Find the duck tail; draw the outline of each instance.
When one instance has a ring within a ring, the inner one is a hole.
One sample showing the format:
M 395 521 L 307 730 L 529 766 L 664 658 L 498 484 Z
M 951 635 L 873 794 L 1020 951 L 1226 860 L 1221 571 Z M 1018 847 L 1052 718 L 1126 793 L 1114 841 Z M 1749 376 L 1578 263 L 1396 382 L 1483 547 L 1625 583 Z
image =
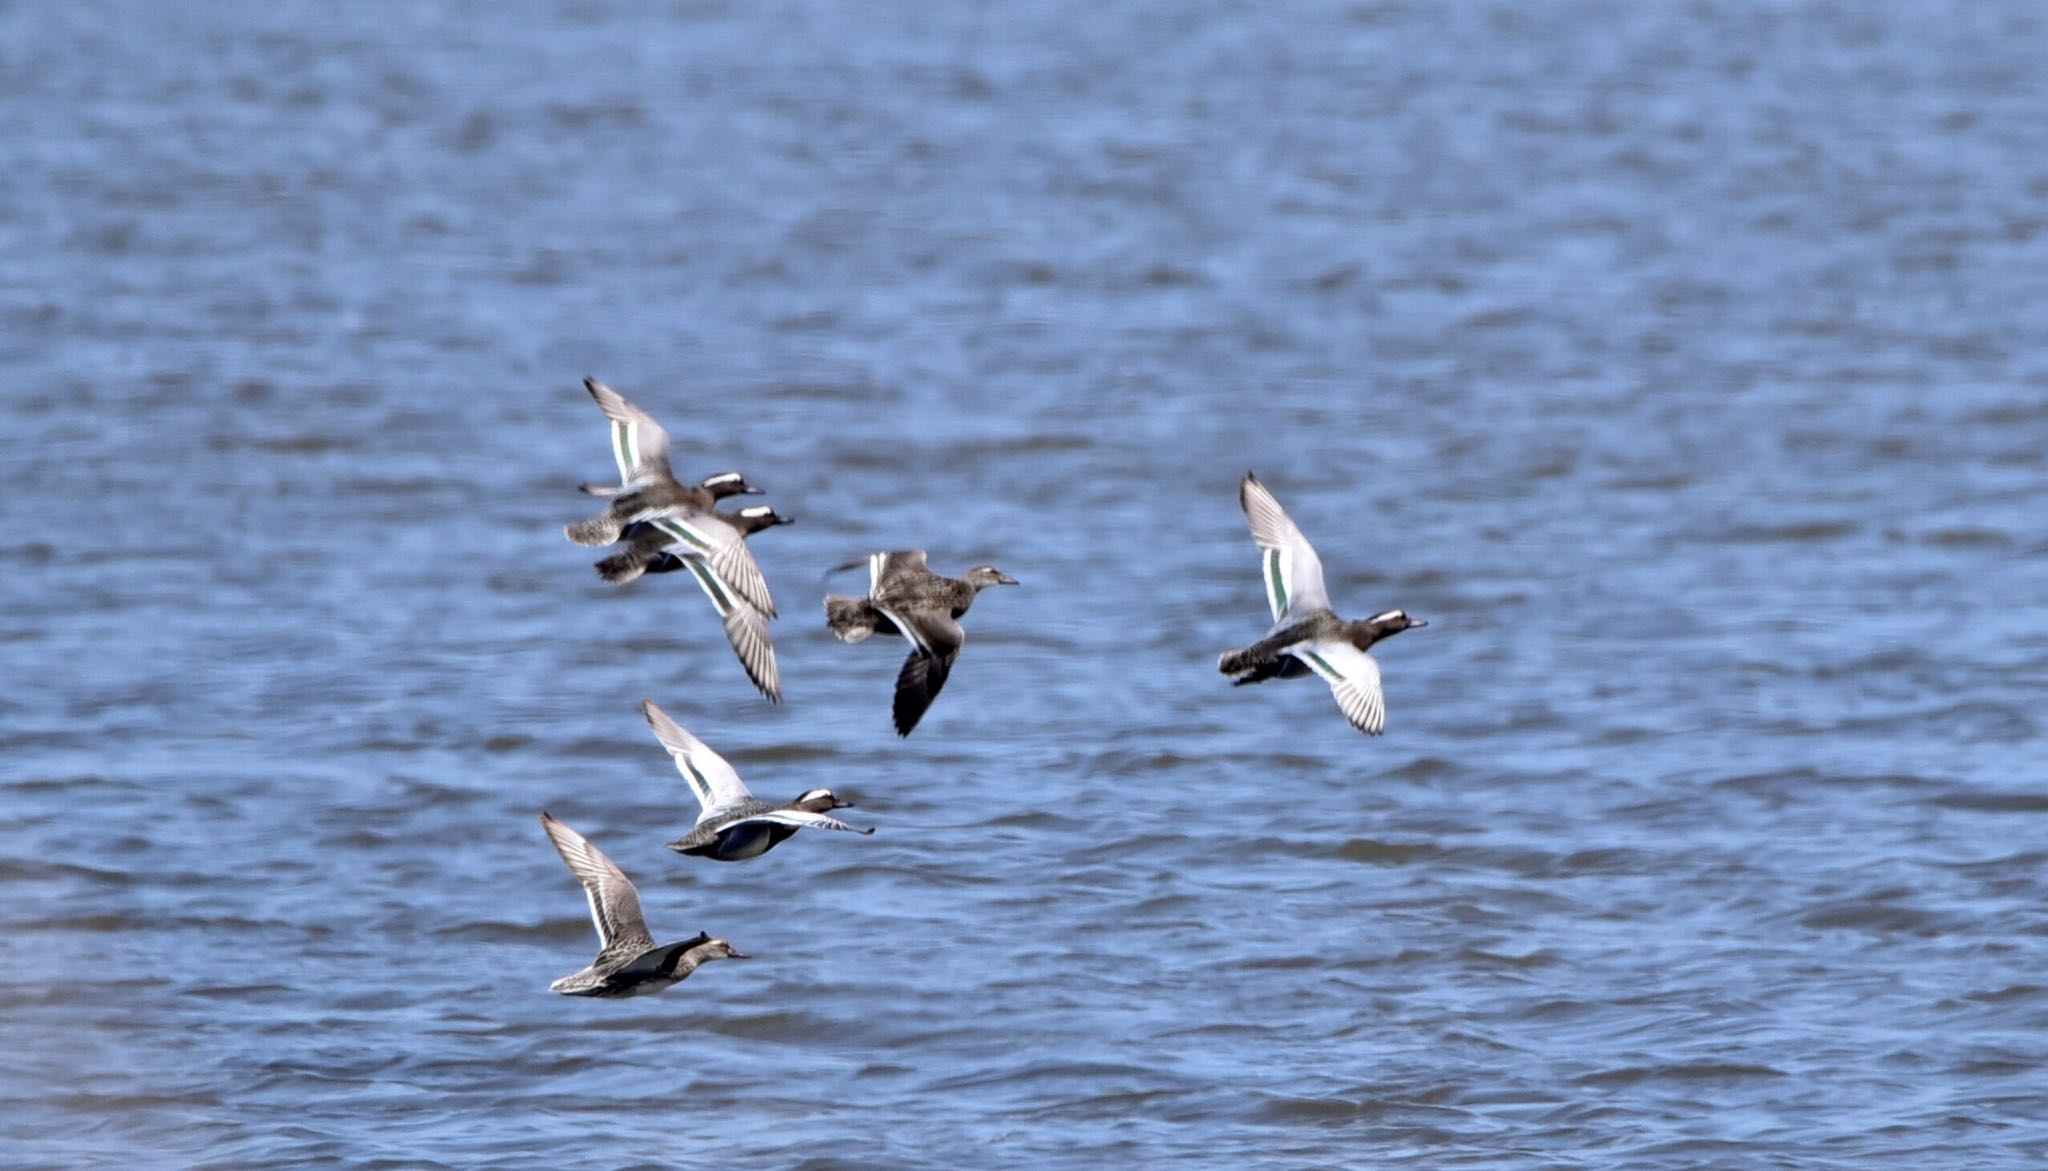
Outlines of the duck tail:
M 1231 675 L 1243 675 L 1256 672 L 1256 678 L 1239 679 L 1239 683 L 1254 682 L 1270 677 L 1278 669 L 1263 644 L 1254 644 L 1248 647 L 1226 652 L 1219 656 L 1218 668 L 1221 673 Z
M 824 600 L 828 627 L 842 642 L 859 643 L 875 633 L 879 615 L 867 599 L 841 595 L 828 595 Z
M 594 563 L 594 567 L 599 576 L 608 583 L 615 585 L 626 584 L 639 578 L 649 568 L 649 560 L 638 548 L 630 548 Z
M 1276 658 L 1255 664 L 1232 680 L 1233 687 L 1259 683 L 1269 679 L 1283 676 L 1286 672 L 1286 660 Z
M 608 545 L 618 541 L 623 525 L 610 510 L 598 516 L 566 526 L 564 531 L 569 539 L 579 545 L 593 547 Z

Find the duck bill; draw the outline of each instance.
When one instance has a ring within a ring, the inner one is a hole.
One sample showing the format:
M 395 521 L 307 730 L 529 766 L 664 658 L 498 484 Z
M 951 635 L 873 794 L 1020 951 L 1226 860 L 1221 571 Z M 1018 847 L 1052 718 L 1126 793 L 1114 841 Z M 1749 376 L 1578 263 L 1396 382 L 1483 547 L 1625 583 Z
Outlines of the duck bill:
M 998 584 L 1016 586 L 1020 584 L 1017 579 L 1008 575 L 999 572 L 997 580 Z
M 1427 619 L 1411 618 L 1409 624 L 1410 628 L 1420 628 L 1429 626 L 1430 624 Z

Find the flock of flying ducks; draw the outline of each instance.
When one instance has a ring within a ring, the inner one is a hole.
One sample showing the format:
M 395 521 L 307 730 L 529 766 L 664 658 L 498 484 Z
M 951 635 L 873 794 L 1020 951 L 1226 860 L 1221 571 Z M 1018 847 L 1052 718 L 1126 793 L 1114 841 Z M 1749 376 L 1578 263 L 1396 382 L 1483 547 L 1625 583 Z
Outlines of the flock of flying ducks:
M 678 480 L 670 467 L 668 435 L 654 418 L 605 384 L 585 378 L 585 387 L 609 421 L 619 485 L 583 485 L 583 491 L 608 501 L 603 513 L 565 527 L 568 538 L 581 546 L 625 545 L 595 564 L 604 581 L 621 585 L 650 573 L 689 572 L 717 609 L 730 645 L 753 684 L 769 702 L 781 702 L 780 676 L 768 627 L 778 611 L 746 538 L 792 520 L 763 505 L 719 512 L 717 501 L 761 492 L 736 471 L 720 472 L 689 486 Z M 1238 685 L 1314 674 L 1327 682 L 1348 722 L 1368 736 L 1384 732 L 1385 709 L 1379 668 L 1368 649 L 1399 631 L 1428 625 L 1397 608 L 1349 622 L 1332 611 L 1318 554 L 1265 486 L 1249 472 L 1240 483 L 1239 499 L 1262 557 L 1262 577 L 1274 623 L 1263 639 L 1221 655 L 1218 668 Z M 891 716 L 898 736 L 909 736 L 944 686 L 966 638 L 960 621 L 983 588 L 1019 583 L 993 565 L 977 565 L 955 580 L 932 572 L 922 550 L 877 552 L 866 558 L 871 583 L 865 597 L 832 594 L 823 599 L 828 628 L 842 641 L 855 644 L 877 633 L 902 636 L 911 648 L 897 675 Z M 552 982 L 551 990 L 568 996 L 625 997 L 662 991 L 710 960 L 747 957 L 727 941 L 705 935 L 657 945 L 646 925 L 636 888 L 611 859 L 575 830 L 544 811 L 541 825 L 583 888 L 603 950 L 587 967 Z M 682 854 L 733 862 L 757 858 L 805 827 L 871 834 L 830 815 L 852 805 L 821 787 L 779 804 L 756 799 L 730 764 L 648 699 L 642 713 L 702 807 L 692 831 L 667 846 Z

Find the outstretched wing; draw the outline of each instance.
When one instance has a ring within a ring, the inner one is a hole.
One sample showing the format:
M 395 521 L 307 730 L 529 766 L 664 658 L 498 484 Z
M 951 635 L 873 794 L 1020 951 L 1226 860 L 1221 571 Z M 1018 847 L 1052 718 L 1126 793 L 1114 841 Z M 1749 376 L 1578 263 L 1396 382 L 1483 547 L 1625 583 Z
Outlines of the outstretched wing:
M 1347 720 L 1360 731 L 1369 735 L 1381 735 L 1385 728 L 1385 710 L 1380 670 L 1376 660 L 1347 641 L 1331 640 L 1295 646 L 1290 652 L 1328 682 Z
M 876 609 L 890 621 L 920 655 L 943 655 L 949 659 L 956 656 L 965 638 L 964 628 L 946 611 L 926 609 L 892 609 L 876 605 Z
M 892 711 L 895 729 L 901 737 L 907 737 L 917 725 L 946 682 L 958 653 L 958 644 L 948 650 L 937 654 L 915 649 L 905 660 L 897 678 Z
M 675 968 L 689 950 L 710 941 L 708 933 L 701 932 L 694 938 L 650 948 L 634 958 L 613 975 L 613 979 L 645 978 L 652 976 L 672 976 Z
M 716 573 L 707 561 L 698 556 L 686 556 L 682 560 L 721 615 L 728 641 L 754 685 L 772 704 L 781 702 L 779 671 L 765 616 L 741 599 Z
M 777 615 L 766 581 L 741 532 L 714 513 L 702 511 L 671 510 L 650 519 L 651 523 L 670 538 L 672 551 L 702 557 L 731 591 L 769 619 Z
M 1240 483 L 1240 501 L 1256 543 L 1262 551 L 1262 568 L 1266 595 L 1275 621 L 1330 607 L 1319 556 L 1268 489 L 1249 472 Z
M 669 437 L 659 423 L 616 391 L 593 378 L 585 378 L 584 386 L 611 422 L 613 449 L 622 484 L 632 484 L 646 479 L 671 477 L 669 461 Z
M 680 726 L 649 698 L 643 701 L 642 710 L 658 739 L 671 755 L 679 771 L 689 783 L 703 808 L 697 821 L 703 822 L 717 809 L 751 797 L 750 793 L 730 764 L 703 742 Z
M 930 573 L 924 550 L 877 552 L 870 556 L 869 563 L 871 578 L 870 595 L 878 594 L 888 581 L 904 575 L 916 576 Z
M 573 829 L 543 811 L 540 822 L 562 859 L 584 887 L 592 918 L 604 952 L 636 950 L 652 946 L 635 887 L 609 857 Z
M 812 828 L 844 831 L 866 834 L 875 833 L 873 827 L 859 828 L 824 814 L 797 809 L 777 809 L 759 813 L 732 823 L 736 825 L 748 822 L 769 822 L 801 828 Z

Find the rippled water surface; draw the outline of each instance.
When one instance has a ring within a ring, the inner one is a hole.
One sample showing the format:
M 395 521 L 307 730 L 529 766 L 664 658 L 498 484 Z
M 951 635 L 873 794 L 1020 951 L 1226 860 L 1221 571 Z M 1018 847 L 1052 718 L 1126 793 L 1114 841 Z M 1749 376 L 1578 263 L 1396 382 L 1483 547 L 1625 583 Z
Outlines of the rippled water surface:
M 25 1166 L 899 1166 L 2037 1167 L 2048 1164 L 2048 778 L 2041 749 L 2048 671 L 2048 13 L 2030 3 L 903 4 L 68 5 L 0 3 L 0 712 L 0 1162 Z M 685 473 L 741 468 L 801 522 L 755 543 L 782 606 L 783 708 L 754 698 L 697 590 L 674 576 L 607 588 L 560 533 L 610 459 L 581 376 L 607 379 L 668 422 Z M 1255 467 L 1321 549 L 1341 610 L 1402 606 L 1432 622 L 1385 645 L 1389 734 L 1359 737 L 1315 681 L 1230 689 L 1213 660 L 1266 625 L 1234 481 Z M 908 742 L 887 721 L 899 646 L 837 644 L 819 618 L 824 567 L 880 547 L 926 547 L 944 571 L 992 559 L 1025 583 L 983 598 L 948 690 Z M 544 807 L 588 833 L 638 879 L 657 935 L 713 930 L 755 954 L 651 999 L 591 1003 L 545 991 L 596 950 L 578 891 L 535 823 Z M 772 798 L 830 785 L 877 835 L 802 835 L 762 860 L 727 867 L 663 851 L 695 809 L 635 708 L 654 696 Z

